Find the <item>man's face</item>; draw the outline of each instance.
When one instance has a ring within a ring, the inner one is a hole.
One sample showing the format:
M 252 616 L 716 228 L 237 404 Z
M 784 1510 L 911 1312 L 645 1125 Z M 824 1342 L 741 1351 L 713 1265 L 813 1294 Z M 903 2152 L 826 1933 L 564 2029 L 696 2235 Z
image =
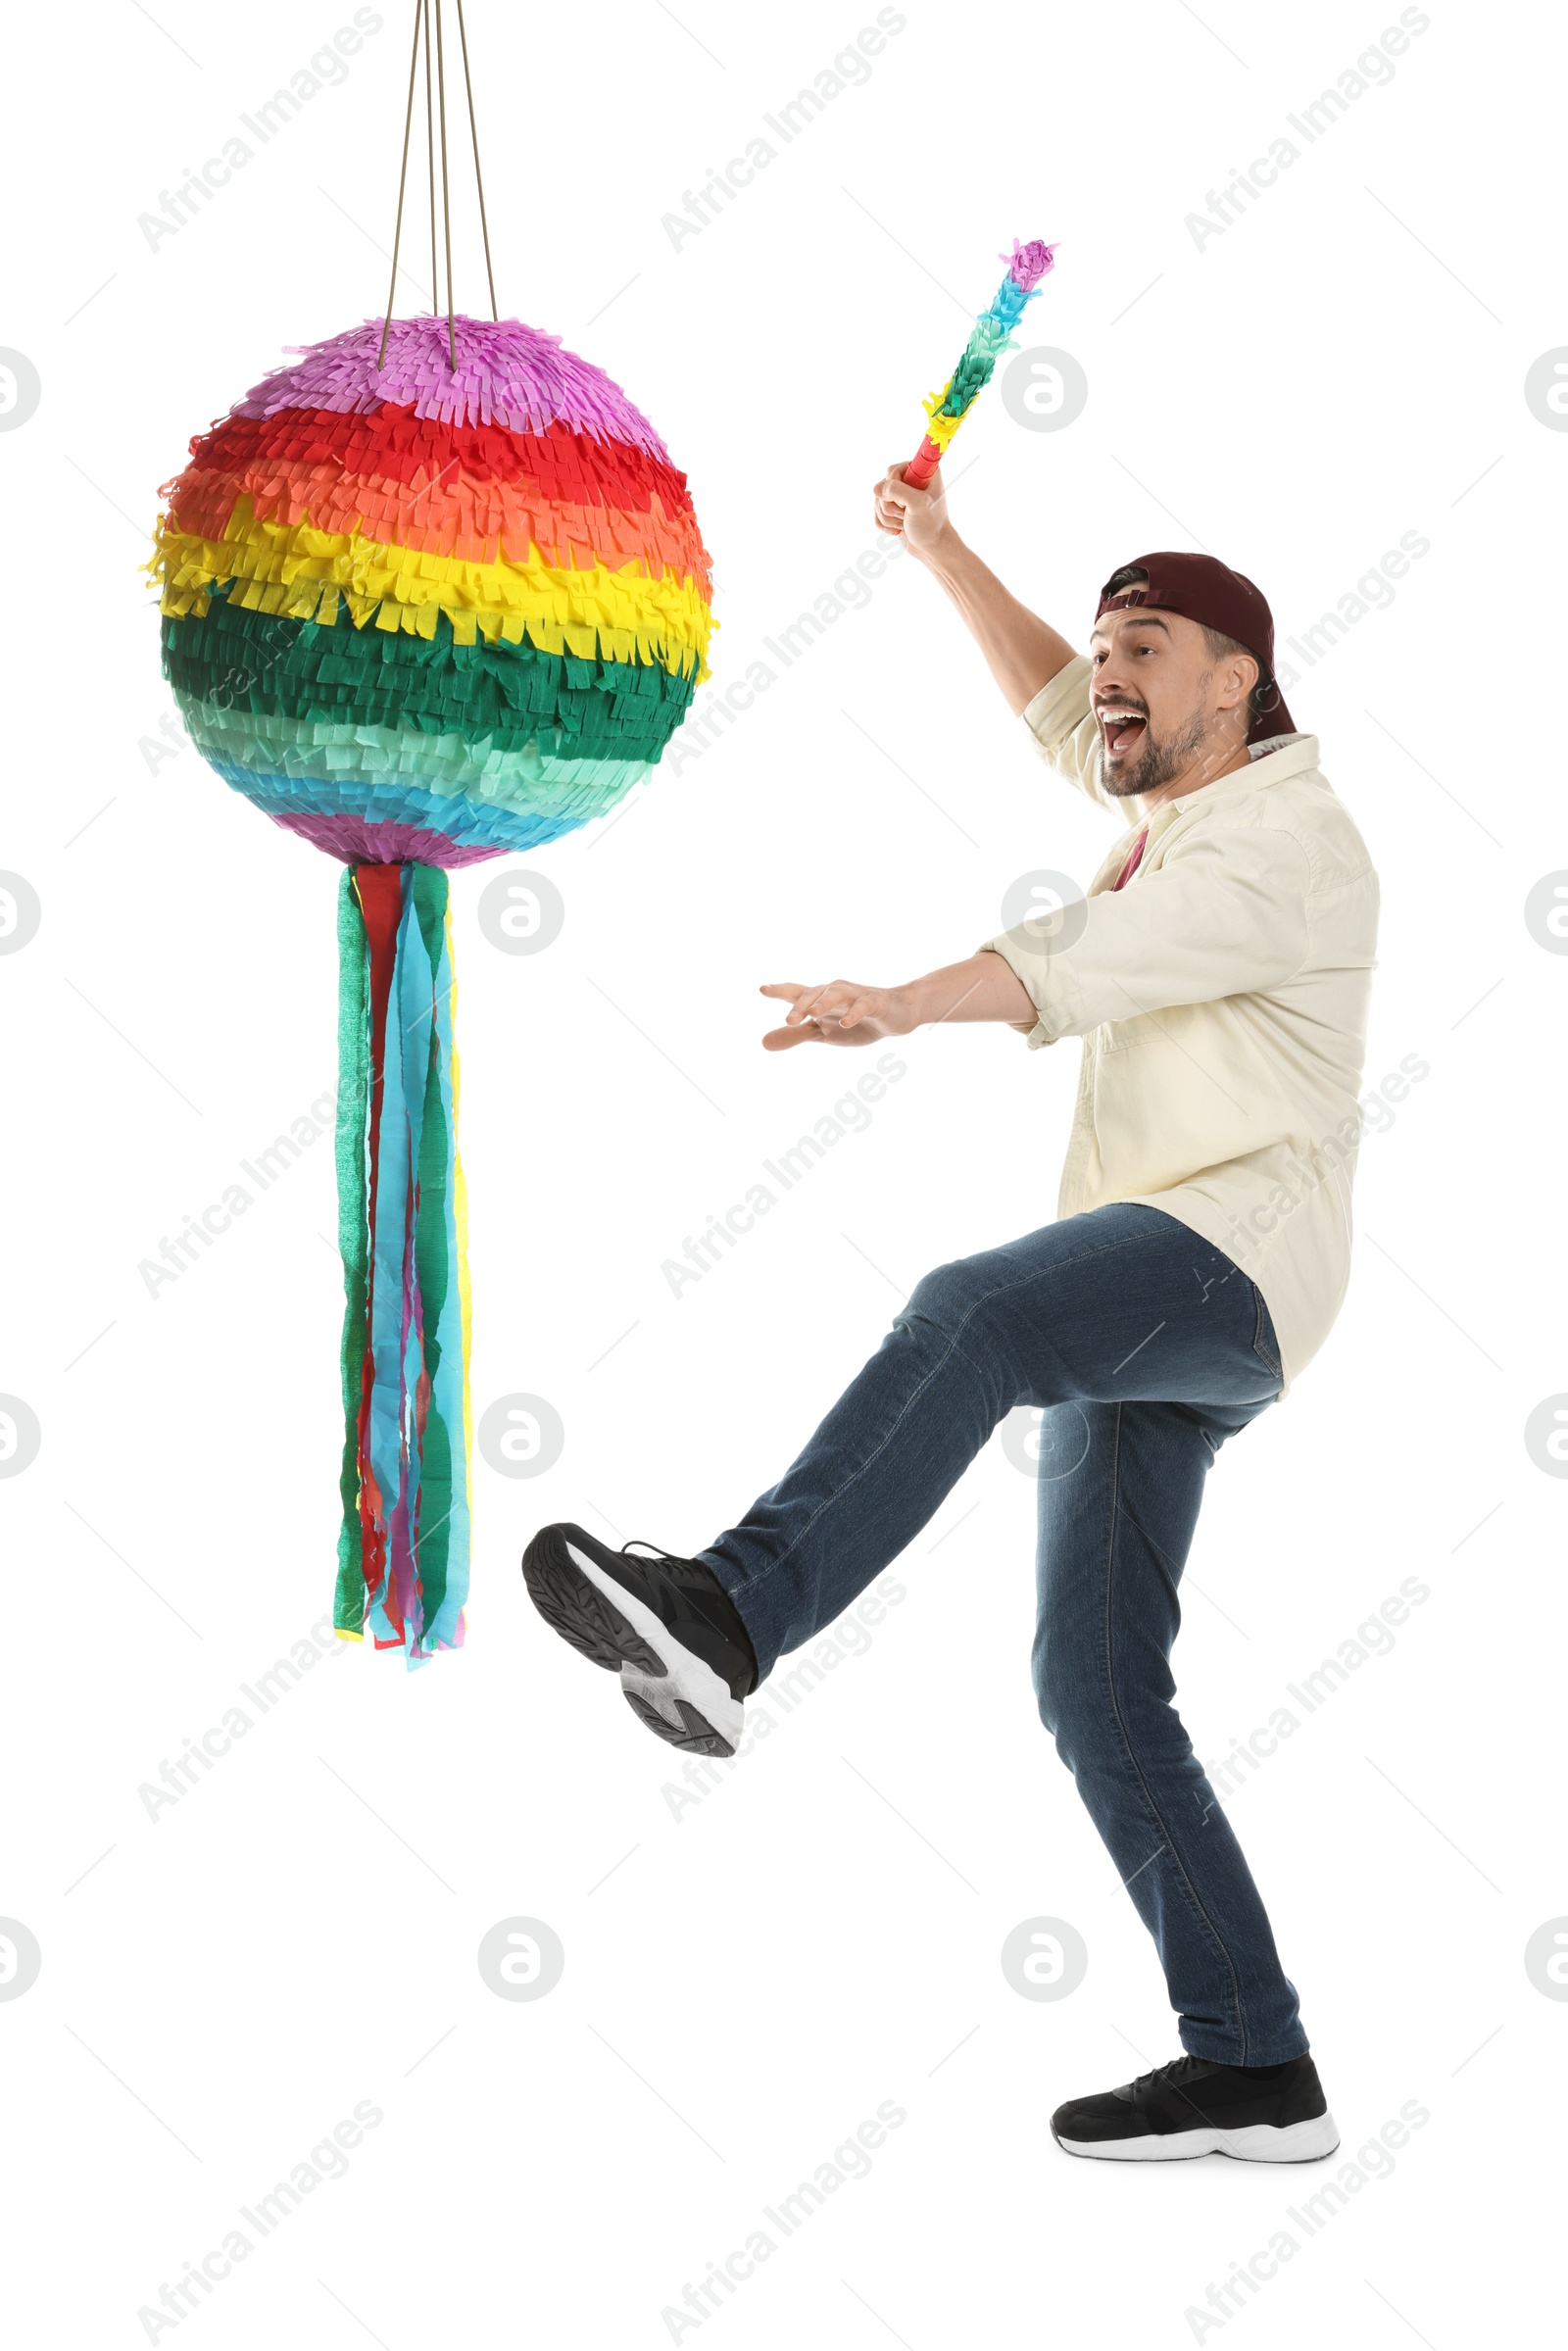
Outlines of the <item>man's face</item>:
M 1213 657 L 1200 626 L 1181 615 L 1133 608 L 1106 612 L 1094 628 L 1090 648 L 1093 668 L 1092 705 L 1100 731 L 1104 790 L 1113 797 L 1146 796 L 1194 769 L 1193 786 L 1202 782 L 1205 751 L 1227 763 L 1245 741 L 1243 710 L 1258 667 L 1249 655 Z

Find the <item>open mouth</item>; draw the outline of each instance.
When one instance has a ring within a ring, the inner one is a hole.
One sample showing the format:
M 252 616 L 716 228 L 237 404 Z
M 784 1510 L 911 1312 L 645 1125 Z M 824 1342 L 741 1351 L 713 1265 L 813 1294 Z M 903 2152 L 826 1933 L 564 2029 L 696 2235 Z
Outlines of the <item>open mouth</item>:
M 1116 759 L 1124 757 L 1140 744 L 1147 730 L 1147 717 L 1128 706 L 1104 706 L 1098 712 L 1106 758 Z

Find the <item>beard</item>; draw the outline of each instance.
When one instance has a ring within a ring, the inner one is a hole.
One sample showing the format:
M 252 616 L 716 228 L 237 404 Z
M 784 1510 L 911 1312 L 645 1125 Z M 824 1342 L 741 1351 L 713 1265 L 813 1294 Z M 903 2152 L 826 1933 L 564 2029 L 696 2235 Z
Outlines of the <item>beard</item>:
M 1113 769 L 1102 759 L 1102 783 L 1108 797 L 1123 798 L 1147 795 L 1180 775 L 1202 751 L 1208 732 L 1208 722 L 1201 710 L 1196 710 L 1171 733 L 1156 739 L 1147 718 L 1144 742 L 1135 759 Z

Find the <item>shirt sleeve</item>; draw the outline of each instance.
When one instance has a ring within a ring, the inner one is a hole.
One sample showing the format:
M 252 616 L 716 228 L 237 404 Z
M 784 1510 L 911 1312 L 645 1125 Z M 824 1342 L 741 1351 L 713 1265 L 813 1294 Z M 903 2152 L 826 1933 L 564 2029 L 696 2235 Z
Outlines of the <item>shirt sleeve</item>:
M 1087 657 L 1077 655 L 1033 698 L 1021 715 L 1038 754 L 1055 768 L 1058 774 L 1102 808 L 1115 807 L 1102 787 L 1099 730 L 1092 715 L 1090 694 L 1092 664 Z
M 1001 934 L 985 944 L 1004 958 L 1024 985 L 1039 1016 L 1027 1039 L 1032 1049 L 1113 1022 L 1280 986 L 1299 970 L 1309 953 L 1309 868 L 1305 850 L 1291 833 L 1266 826 L 1229 827 L 1205 824 L 1122 892 L 1099 891 L 1072 909 L 1059 946 L 1037 942 L 1022 930 Z

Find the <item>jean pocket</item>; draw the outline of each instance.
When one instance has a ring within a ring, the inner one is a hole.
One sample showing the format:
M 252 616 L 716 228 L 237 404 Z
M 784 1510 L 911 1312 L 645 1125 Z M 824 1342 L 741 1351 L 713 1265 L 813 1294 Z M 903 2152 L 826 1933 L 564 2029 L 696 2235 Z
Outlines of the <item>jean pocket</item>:
M 1276 1381 L 1283 1377 L 1277 1339 L 1269 1310 L 1261 1291 L 1252 1283 L 1255 1305 L 1255 1322 L 1253 1350 Z

